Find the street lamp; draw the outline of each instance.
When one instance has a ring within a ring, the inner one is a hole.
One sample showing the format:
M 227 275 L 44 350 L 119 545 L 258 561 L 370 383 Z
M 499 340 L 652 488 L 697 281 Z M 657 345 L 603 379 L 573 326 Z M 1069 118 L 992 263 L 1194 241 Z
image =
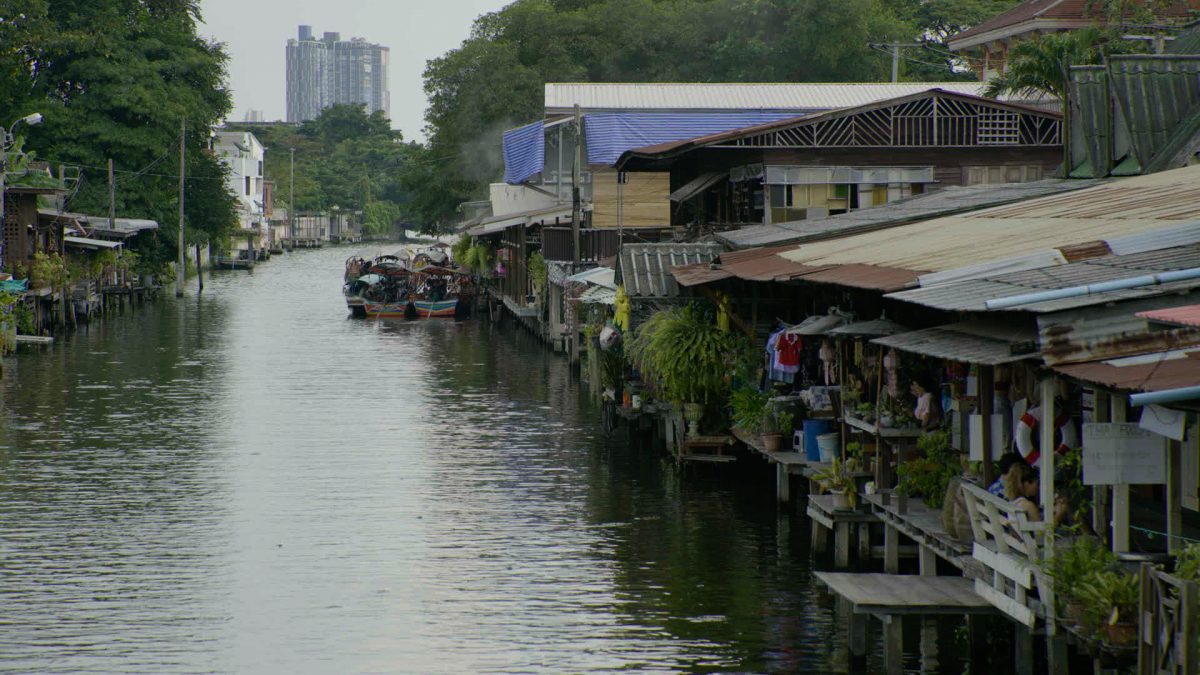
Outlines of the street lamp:
M 9 148 L 16 142 L 12 130 L 18 124 L 23 122 L 30 126 L 38 125 L 43 119 L 43 114 L 36 112 L 14 121 L 7 129 L 0 127 L 0 229 L 4 225 L 6 216 L 5 211 L 5 183 L 7 167 L 7 155 Z M 0 262 L 2 262 L 4 251 L 0 243 Z

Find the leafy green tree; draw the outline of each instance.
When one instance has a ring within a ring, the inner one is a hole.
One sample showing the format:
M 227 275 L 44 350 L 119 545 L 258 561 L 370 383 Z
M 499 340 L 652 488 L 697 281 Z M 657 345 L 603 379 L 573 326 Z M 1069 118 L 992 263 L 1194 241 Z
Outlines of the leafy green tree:
M 235 200 L 224 189 L 224 168 L 207 150 L 210 128 L 230 112 L 231 98 L 225 85 L 227 56 L 221 46 L 199 37 L 195 28 L 200 18 L 197 0 L 9 0 L 8 7 L 0 7 L 0 17 L 17 16 L 18 20 L 0 22 L 0 93 L 0 119 L 16 117 L 35 109 L 45 115 L 45 123 L 28 131 L 28 147 L 53 164 L 79 165 L 84 176 L 70 202 L 70 209 L 102 214 L 108 207 L 108 193 L 105 166 L 110 157 L 119 172 L 116 209 L 119 215 L 154 219 L 165 225 L 176 223 L 180 125 L 187 120 L 187 182 L 186 221 L 192 239 L 221 241 L 236 224 Z M 154 264 L 174 257 L 175 238 L 166 230 L 138 243 Z

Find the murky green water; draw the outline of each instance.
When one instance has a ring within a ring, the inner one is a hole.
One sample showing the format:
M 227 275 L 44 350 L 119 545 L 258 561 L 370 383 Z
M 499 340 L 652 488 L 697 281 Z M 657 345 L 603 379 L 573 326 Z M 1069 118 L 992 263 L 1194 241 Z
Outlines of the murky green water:
M 353 250 L 327 249 L 274 258 L 251 273 L 226 273 L 209 280 L 203 297 L 166 298 L 140 312 L 95 326 L 63 344 L 6 360 L 0 400 L 0 671 L 50 673 L 107 672 L 499 672 L 698 671 L 847 672 L 832 603 L 810 578 L 807 529 L 799 506 L 777 509 L 769 473 L 679 475 L 658 456 L 608 438 L 566 365 L 519 333 L 478 323 L 348 321 L 339 291 L 342 260 Z

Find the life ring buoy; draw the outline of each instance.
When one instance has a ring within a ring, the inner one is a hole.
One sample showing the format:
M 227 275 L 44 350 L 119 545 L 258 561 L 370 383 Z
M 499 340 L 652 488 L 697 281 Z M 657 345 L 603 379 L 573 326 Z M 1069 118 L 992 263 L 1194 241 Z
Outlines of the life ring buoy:
M 1016 444 L 1018 451 L 1030 466 L 1038 466 L 1041 453 L 1035 442 L 1037 428 L 1041 420 L 1041 406 L 1027 410 L 1021 417 L 1017 425 Z M 1055 452 L 1060 455 L 1065 454 L 1073 448 L 1078 446 L 1078 437 L 1069 415 L 1065 411 L 1054 420 L 1059 441 L 1055 448 Z

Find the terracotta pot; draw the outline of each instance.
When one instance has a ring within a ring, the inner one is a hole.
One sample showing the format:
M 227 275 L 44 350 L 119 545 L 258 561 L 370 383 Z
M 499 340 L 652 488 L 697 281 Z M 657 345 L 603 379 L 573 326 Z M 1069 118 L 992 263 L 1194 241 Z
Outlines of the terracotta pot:
M 1118 648 L 1129 647 L 1136 643 L 1138 631 L 1138 625 L 1134 623 L 1118 623 L 1116 624 L 1107 624 L 1101 628 L 1102 639 L 1107 645 Z
M 760 436 L 763 443 L 765 452 L 778 452 L 780 448 L 782 439 L 782 434 L 778 433 L 774 433 L 770 434 L 764 434 Z

